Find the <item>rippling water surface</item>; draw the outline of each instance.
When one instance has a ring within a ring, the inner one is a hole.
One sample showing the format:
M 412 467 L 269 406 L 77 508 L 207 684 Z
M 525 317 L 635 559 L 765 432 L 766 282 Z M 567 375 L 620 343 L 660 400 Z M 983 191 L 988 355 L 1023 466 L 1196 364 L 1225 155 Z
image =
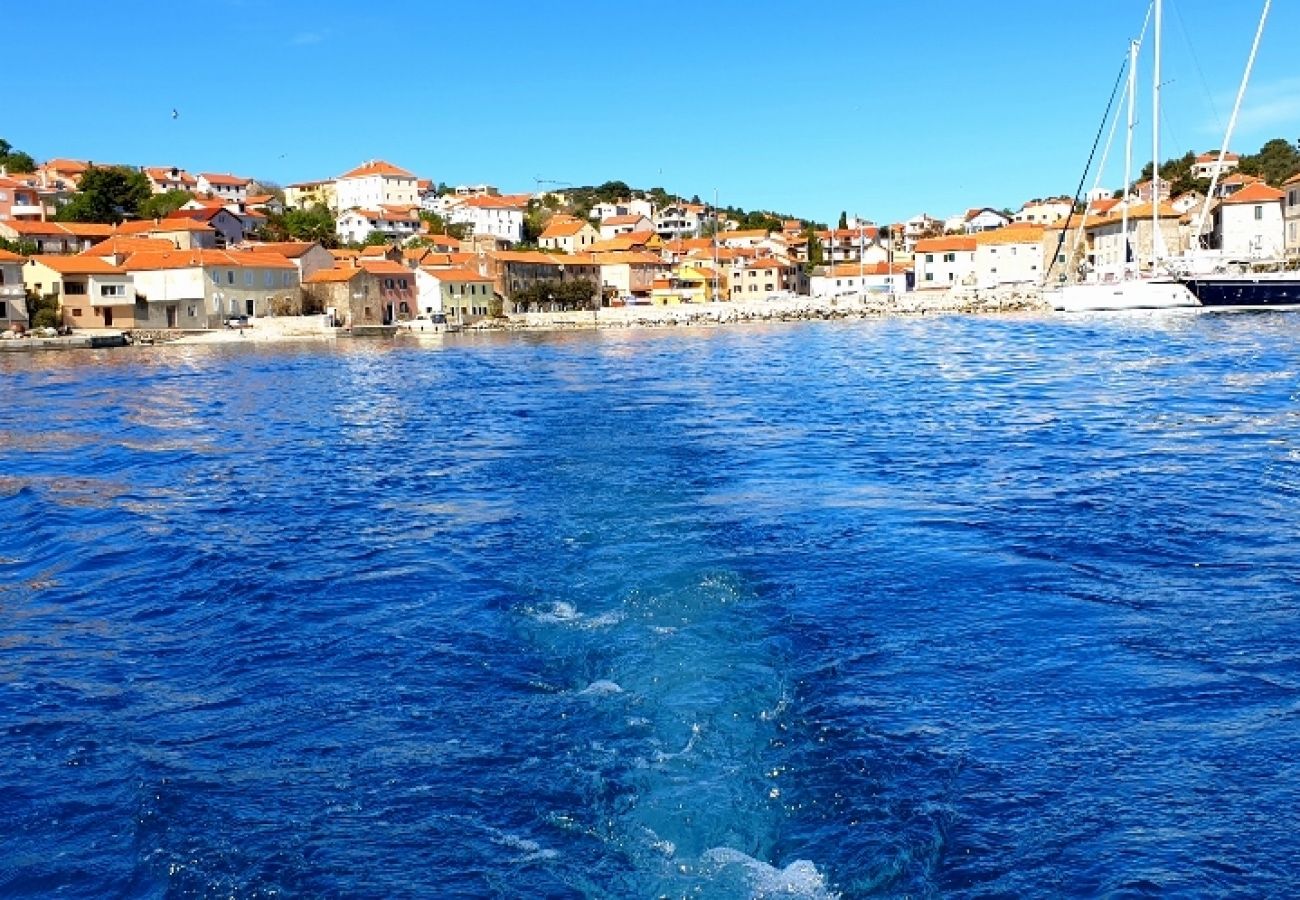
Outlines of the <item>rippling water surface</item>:
M 952 319 L 716 330 L 449 339 L 443 344 L 151 349 L 0 357 L 0 895 L 667 897 L 1292 894 L 1300 868 L 1300 627 L 1300 397 L 1300 317 L 1273 315 L 1058 319 Z

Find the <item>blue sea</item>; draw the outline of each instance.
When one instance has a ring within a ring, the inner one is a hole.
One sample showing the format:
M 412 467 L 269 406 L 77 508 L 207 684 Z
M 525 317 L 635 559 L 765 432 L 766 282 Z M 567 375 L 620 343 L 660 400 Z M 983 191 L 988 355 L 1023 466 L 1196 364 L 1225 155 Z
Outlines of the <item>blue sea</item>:
M 539 335 L 449 336 L 439 345 L 356 340 L 329 344 L 167 347 L 0 356 L 0 895 L 8 897 L 828 897 L 1295 896 L 1300 858 L 1300 317 L 1196 314 L 954 318 Z

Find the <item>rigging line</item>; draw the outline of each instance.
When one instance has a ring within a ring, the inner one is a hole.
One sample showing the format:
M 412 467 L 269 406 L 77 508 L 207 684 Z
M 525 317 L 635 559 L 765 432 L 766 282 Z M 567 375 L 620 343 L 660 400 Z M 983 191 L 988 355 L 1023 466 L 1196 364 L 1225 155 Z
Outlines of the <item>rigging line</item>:
M 1198 56 L 1181 12 L 1180 5 L 1172 0 L 1167 0 L 1172 7 L 1177 18 L 1180 30 L 1187 46 L 1190 56 L 1199 78 L 1209 106 L 1219 132 L 1223 133 L 1224 127 L 1219 114 Z
M 1062 229 L 1056 250 L 1053 254 L 1051 263 L 1043 278 L 1045 282 L 1050 278 L 1070 227 L 1071 222 L 1090 169 L 1105 130 L 1129 61 L 1127 52 L 1118 72 L 1104 113 L 1100 123 L 1086 164 L 1076 188 L 1070 212 Z
M 1093 187 L 1093 192 L 1100 188 L 1121 116 L 1121 110 L 1117 108 L 1111 122 L 1111 127 L 1099 165 L 1097 167 Z M 1088 215 L 1092 207 L 1092 202 L 1090 198 L 1084 209 L 1075 240 L 1075 247 L 1080 246 Z M 1125 69 L 1121 68 L 1121 77 Z M 1130 52 L 1130 62 L 1132 58 L 1132 52 Z M 1129 92 L 1126 88 L 1125 95 Z

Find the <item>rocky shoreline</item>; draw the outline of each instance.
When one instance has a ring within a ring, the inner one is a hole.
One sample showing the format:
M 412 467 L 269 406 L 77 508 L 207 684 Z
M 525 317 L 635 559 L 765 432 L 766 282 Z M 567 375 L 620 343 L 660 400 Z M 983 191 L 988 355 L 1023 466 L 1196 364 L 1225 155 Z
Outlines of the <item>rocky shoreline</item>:
M 772 322 L 816 321 L 871 318 L 1051 312 L 1051 307 L 1037 290 L 1001 290 L 977 292 L 915 292 L 892 297 L 884 294 L 826 300 L 803 297 L 769 301 L 602 308 L 598 310 L 523 314 L 501 319 L 484 320 L 467 327 L 467 331 L 565 330 L 603 328 L 652 328 Z

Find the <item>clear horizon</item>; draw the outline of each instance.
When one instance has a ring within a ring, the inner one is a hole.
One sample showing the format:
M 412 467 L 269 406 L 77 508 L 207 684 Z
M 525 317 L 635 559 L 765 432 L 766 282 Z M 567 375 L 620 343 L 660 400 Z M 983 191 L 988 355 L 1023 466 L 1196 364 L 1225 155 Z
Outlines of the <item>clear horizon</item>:
M 507 193 L 617 180 L 746 208 L 771 210 L 833 223 L 842 211 L 889 223 L 923 212 L 942 217 L 977 206 L 1014 207 L 1033 197 L 1073 193 L 1130 37 L 1140 32 L 1147 3 L 1098 0 L 1091 15 L 1074 22 L 1022 0 L 990 6 L 931 1 L 919 12 L 901 5 L 834 5 L 823 15 L 798 18 L 774 3 L 722 3 L 698 8 L 670 0 L 651 13 L 584 1 L 543 10 L 517 3 L 499 4 L 490 17 L 478 8 L 438 9 L 404 1 L 379 9 L 334 1 L 266 7 L 244 0 L 181 8 L 154 0 L 133 3 L 134 14 L 75 0 L 67 8 L 79 27 L 60 36 L 59 79 L 89 86 L 96 101 L 70 118 L 68 101 L 29 97 L 0 129 L 0 136 L 38 159 L 62 157 L 233 173 L 285 183 L 334 177 L 367 159 L 383 158 L 425 177 L 454 184 L 491 182 Z M 1166 0 L 1162 158 L 1218 148 L 1260 11 L 1254 2 L 1228 16 L 1210 0 Z M 1289 62 L 1282 35 L 1300 33 L 1300 10 L 1279 5 L 1272 12 L 1232 150 L 1248 154 L 1273 137 L 1300 138 L 1300 75 Z M 1139 73 L 1135 171 L 1150 158 L 1150 40 Z M 50 69 L 44 44 L 19 41 L 11 49 L 15 72 Z M 1114 189 L 1122 180 L 1122 135 L 1118 135 L 1102 185 Z M 26 6 L 9 17 L 19 33 L 39 33 L 43 22 Z M 147 49 L 176 36 L 173 54 Z M 129 50 L 106 58 L 105 45 Z

